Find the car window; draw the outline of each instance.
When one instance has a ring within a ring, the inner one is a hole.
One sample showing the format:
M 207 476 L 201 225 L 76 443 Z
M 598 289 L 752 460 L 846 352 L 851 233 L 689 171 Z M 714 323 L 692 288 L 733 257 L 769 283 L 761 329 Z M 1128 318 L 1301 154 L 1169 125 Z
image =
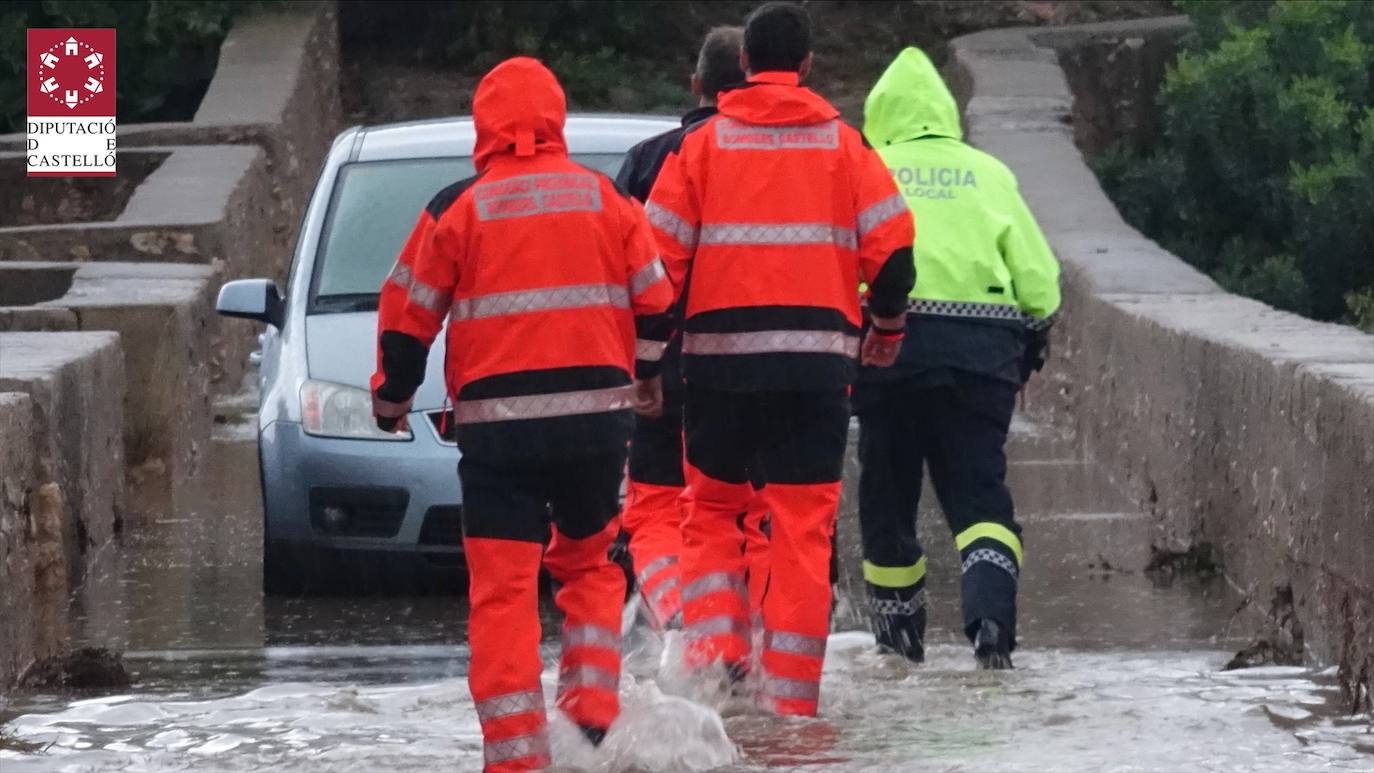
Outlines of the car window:
M 475 174 L 471 158 L 434 158 L 353 163 L 342 166 L 337 178 L 321 244 L 321 252 L 315 266 L 310 306 L 311 313 L 375 310 L 380 287 L 422 210 L 437 192 L 451 184 Z M 623 154 L 578 154 L 571 158 L 587 167 L 614 177 L 623 161 Z

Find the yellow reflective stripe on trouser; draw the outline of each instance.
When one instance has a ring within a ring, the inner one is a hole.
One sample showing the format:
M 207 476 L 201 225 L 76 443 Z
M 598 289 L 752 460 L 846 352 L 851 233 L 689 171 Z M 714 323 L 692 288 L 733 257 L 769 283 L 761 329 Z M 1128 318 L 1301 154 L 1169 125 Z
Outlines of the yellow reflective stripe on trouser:
M 923 555 L 914 565 L 899 567 L 886 567 L 877 565 L 865 560 L 863 564 L 863 572 L 865 580 L 876 586 L 890 588 L 907 588 L 915 584 L 925 577 L 927 560 Z
M 988 538 L 998 541 L 1009 547 L 1016 559 L 1018 566 L 1022 564 L 1023 560 L 1022 544 L 1018 536 L 1009 529 L 1001 524 L 989 522 L 981 522 L 974 525 L 956 535 L 955 540 L 957 548 L 962 551 L 977 539 Z

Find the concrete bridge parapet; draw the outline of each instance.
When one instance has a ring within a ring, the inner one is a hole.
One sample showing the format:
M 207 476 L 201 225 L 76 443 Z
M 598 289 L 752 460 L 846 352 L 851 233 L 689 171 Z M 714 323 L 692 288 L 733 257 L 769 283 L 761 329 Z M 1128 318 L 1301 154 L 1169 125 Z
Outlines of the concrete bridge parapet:
M 1070 429 L 1084 454 L 1105 466 L 1137 505 L 1151 513 L 1153 550 L 1160 556 L 1215 550 L 1227 578 L 1243 592 L 1263 637 L 1311 662 L 1336 663 L 1351 706 L 1368 708 L 1374 665 L 1374 430 L 1374 338 L 1352 328 L 1307 320 L 1222 291 L 1213 281 L 1125 224 L 1075 145 L 1075 121 L 1087 120 L 1079 107 L 1099 102 L 1073 91 L 1058 58 L 1075 46 L 1114 39 L 1141 57 L 1120 57 L 1121 67 L 1167 61 L 1156 49 L 1174 46 L 1187 21 L 1176 17 L 1043 30 L 1030 28 L 987 31 L 953 40 L 947 75 L 965 109 L 970 140 L 1009 164 L 1064 267 L 1065 310 L 1054 331 L 1053 357 L 1044 378 L 1034 381 L 1028 410 Z

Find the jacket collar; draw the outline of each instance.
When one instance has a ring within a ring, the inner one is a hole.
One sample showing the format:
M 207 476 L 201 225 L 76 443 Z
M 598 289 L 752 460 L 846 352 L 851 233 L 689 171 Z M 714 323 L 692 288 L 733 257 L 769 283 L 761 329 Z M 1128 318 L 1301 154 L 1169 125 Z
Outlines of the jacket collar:
M 685 128 L 696 124 L 718 113 L 718 108 L 714 105 L 707 105 L 695 108 L 683 115 L 681 119 L 681 125 Z
M 762 83 L 778 85 L 795 86 L 800 86 L 800 76 L 798 72 L 784 71 L 767 71 L 748 75 L 746 80 L 750 83 Z
M 815 124 L 837 118 L 839 114 L 823 97 L 800 85 L 798 73 L 773 71 L 750 75 L 747 87 L 734 89 L 720 94 L 718 101 L 719 112 L 725 116 L 752 124 L 770 126 Z

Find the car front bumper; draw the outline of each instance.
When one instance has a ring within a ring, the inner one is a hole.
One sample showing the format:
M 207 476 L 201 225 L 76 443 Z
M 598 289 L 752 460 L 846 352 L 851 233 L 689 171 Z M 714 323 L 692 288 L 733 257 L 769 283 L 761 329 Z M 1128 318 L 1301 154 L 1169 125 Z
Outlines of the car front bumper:
M 260 441 L 266 536 L 270 541 L 346 551 L 419 553 L 439 559 L 461 554 L 461 492 L 457 476 L 458 448 L 441 442 L 422 413 L 410 416 L 414 438 L 408 442 L 338 439 L 308 435 L 300 424 L 275 420 L 261 429 Z

